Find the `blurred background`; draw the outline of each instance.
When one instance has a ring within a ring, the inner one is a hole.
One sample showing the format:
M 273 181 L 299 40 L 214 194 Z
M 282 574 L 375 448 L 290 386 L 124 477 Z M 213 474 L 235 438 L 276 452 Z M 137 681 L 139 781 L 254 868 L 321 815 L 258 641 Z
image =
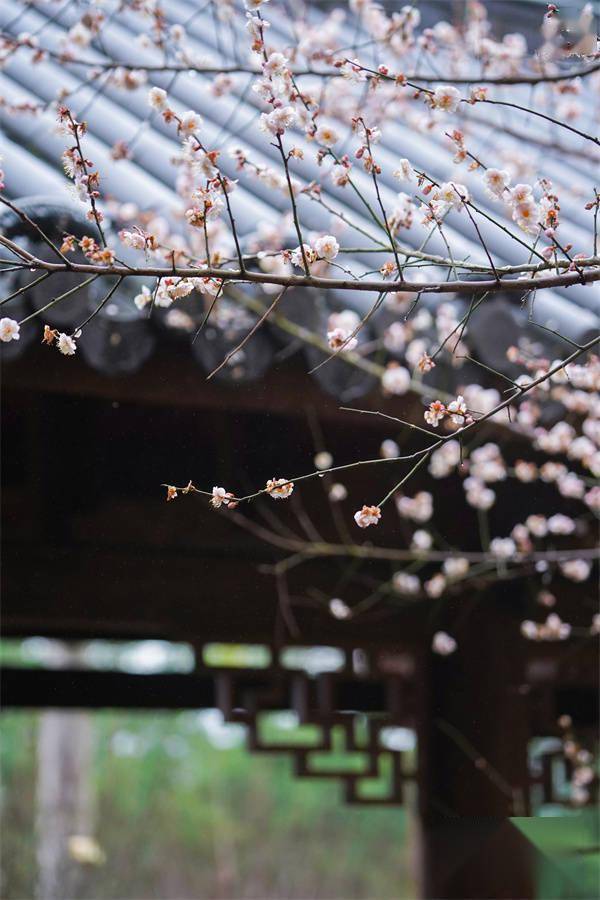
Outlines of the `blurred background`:
M 26 898 L 213 898 L 348 898 L 417 898 L 419 845 L 413 796 L 401 807 L 344 805 L 338 784 L 294 778 L 290 758 L 249 754 L 243 725 L 225 724 L 218 710 L 172 712 L 47 710 L 22 710 L 2 714 L 1 773 L 2 854 L 0 895 L 7 900 Z M 541 900 L 597 897 L 600 832 L 598 810 L 575 810 L 560 805 L 539 810 L 539 816 L 511 820 L 537 849 L 535 896 Z M 159 641 L 65 643 L 43 638 L 0 641 L 2 665 L 55 668 L 76 662 L 83 667 L 140 674 L 190 672 L 194 657 L 188 645 Z M 299 733 L 293 712 L 272 713 L 264 737 L 284 741 Z M 248 665 L 248 648 L 213 644 L 211 651 L 214 664 Z M 319 669 L 335 662 L 322 650 L 303 650 L 303 664 Z M 411 733 L 398 728 L 395 739 L 411 750 Z M 330 758 L 334 765 L 343 758 L 341 753 Z
M 412 844 L 409 808 L 351 807 L 343 804 L 338 784 L 294 779 L 289 758 L 259 757 L 247 753 L 243 726 L 224 723 L 218 710 L 171 712 L 21 711 L 3 714 L 2 767 L 2 897 L 6 900 L 35 897 L 128 898 L 332 898 L 416 897 L 416 886 L 411 873 Z M 77 651 L 91 667 L 115 666 L 130 672 L 185 671 L 193 662 L 187 646 L 150 641 L 120 645 L 91 641 Z M 3 662 L 29 666 L 59 664 L 67 646 L 43 639 L 2 642 Z M 292 713 L 274 713 L 269 724 L 271 732 L 284 736 L 296 726 Z M 228 647 L 229 663 L 235 656 L 235 647 Z

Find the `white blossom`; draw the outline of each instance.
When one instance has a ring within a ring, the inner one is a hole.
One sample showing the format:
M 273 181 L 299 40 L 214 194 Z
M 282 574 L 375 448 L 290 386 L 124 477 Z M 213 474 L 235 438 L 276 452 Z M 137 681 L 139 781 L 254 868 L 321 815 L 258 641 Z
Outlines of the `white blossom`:
M 352 333 L 342 328 L 335 328 L 327 332 L 327 341 L 330 348 L 335 351 L 345 350 L 350 351 L 354 350 L 358 344 L 358 340 L 354 337 L 349 337 Z
M 8 317 L 0 318 L 0 341 L 5 342 L 9 342 L 15 340 L 19 340 L 20 336 L 20 327 L 17 321 Z
M 493 199 L 502 199 L 506 189 L 510 183 L 510 176 L 508 171 L 495 168 L 488 168 L 485 172 L 483 178 L 487 195 Z
M 194 111 L 188 110 L 181 116 L 180 127 L 181 132 L 185 134 L 192 134 L 200 128 L 201 124 L 201 119 Z
M 152 87 L 148 94 L 148 102 L 151 107 L 157 110 L 162 110 L 166 108 L 167 102 L 167 92 L 159 87 Z
M 469 561 L 463 557 L 449 557 L 444 562 L 442 567 L 444 573 L 449 580 L 454 580 L 462 578 L 468 573 L 470 566 Z
M 151 302 L 152 298 L 152 293 L 146 285 L 143 285 L 140 292 L 134 298 L 134 302 L 137 308 L 141 310 L 147 306 Z
M 459 425 L 464 425 L 467 414 L 467 408 L 464 397 L 462 395 L 458 395 L 457 399 L 448 404 L 447 410 L 451 417 L 452 423 Z
M 393 579 L 393 584 L 394 590 L 401 594 L 411 596 L 419 593 L 421 586 L 418 576 L 407 572 L 399 571 L 394 574 Z
M 320 471 L 327 470 L 333 466 L 333 456 L 327 451 L 320 451 L 315 455 L 314 460 L 315 467 Z
M 446 587 L 446 580 L 443 574 L 437 573 L 432 578 L 425 582 L 423 586 L 426 593 L 430 598 L 437 599 L 442 595 Z
M 550 517 L 547 522 L 549 532 L 553 534 L 562 535 L 572 534 L 575 530 L 575 523 L 572 518 L 560 513 L 557 513 Z
M 277 107 L 269 113 L 262 113 L 260 119 L 260 124 L 261 130 L 268 132 L 274 135 L 281 135 L 296 122 L 297 116 L 295 110 L 290 106 Z
M 212 496 L 210 502 L 211 506 L 216 509 L 220 508 L 223 505 L 228 506 L 232 498 L 232 494 L 222 487 L 215 486 L 212 490 Z
M 415 549 L 421 551 L 426 551 L 431 548 L 433 541 L 431 534 L 423 529 L 417 529 L 413 535 L 411 545 Z
M 512 538 L 505 538 L 495 537 L 490 544 L 490 551 L 497 559 L 506 560 L 511 559 L 516 554 L 516 546 Z
M 470 195 L 468 189 L 462 184 L 451 181 L 441 184 L 436 194 L 436 199 L 447 209 L 461 209 L 464 203 L 470 201 Z
M 399 446 L 397 442 L 391 439 L 385 439 L 382 443 L 380 449 L 381 455 L 385 458 L 397 458 L 400 454 L 400 450 Z
M 64 333 L 60 333 L 57 340 L 57 345 L 60 352 L 64 355 L 74 355 L 77 349 L 75 340 L 70 336 Z
M 436 87 L 432 95 L 432 99 L 434 107 L 449 113 L 455 112 L 459 105 L 461 98 L 460 92 L 453 86 L 443 84 Z
M 443 631 L 439 631 L 434 634 L 432 642 L 432 651 L 443 656 L 452 654 L 456 650 L 457 646 L 455 639 Z
M 267 59 L 262 65 L 264 74 L 269 77 L 280 75 L 286 71 L 288 60 L 281 52 L 271 52 Z
M 398 165 L 398 168 L 392 173 L 395 178 L 402 181 L 413 182 L 417 179 L 413 168 L 408 159 L 404 158 L 400 158 Z
M 350 618 L 352 612 L 349 606 L 344 601 L 339 598 L 332 598 L 329 603 L 329 609 L 332 616 L 337 619 L 342 620 Z
M 325 235 L 314 240 L 314 249 L 318 257 L 331 261 L 336 258 L 339 252 L 339 245 L 335 237 L 331 235 Z
M 398 512 L 401 517 L 406 518 L 419 523 L 423 523 L 429 521 L 433 514 L 433 496 L 428 492 L 424 491 L 420 491 L 413 498 L 402 495 L 396 495 L 395 501 Z
M 411 380 L 410 372 L 405 368 L 394 362 L 388 364 L 381 378 L 382 387 L 385 392 L 395 395 L 403 395 L 407 393 L 410 388 Z
M 583 559 L 573 559 L 571 560 L 567 560 L 559 564 L 562 574 L 571 581 L 578 582 L 585 581 L 589 576 L 591 572 L 591 563 Z
M 380 507 L 363 505 L 362 509 L 358 510 L 354 515 L 354 519 L 357 525 L 361 528 L 365 528 L 373 525 L 377 525 L 381 517 L 381 512 L 379 508 Z
M 332 126 L 326 124 L 321 124 L 317 129 L 314 135 L 315 140 L 324 147 L 329 148 L 333 147 L 339 141 L 339 136 Z
M 341 483 L 337 482 L 331 485 L 328 496 L 332 502 L 341 502 L 347 498 L 348 494 L 347 488 Z
M 279 478 L 277 479 L 271 479 L 267 482 L 266 491 L 273 499 L 288 499 L 292 493 L 294 488 L 294 483 L 284 478 Z

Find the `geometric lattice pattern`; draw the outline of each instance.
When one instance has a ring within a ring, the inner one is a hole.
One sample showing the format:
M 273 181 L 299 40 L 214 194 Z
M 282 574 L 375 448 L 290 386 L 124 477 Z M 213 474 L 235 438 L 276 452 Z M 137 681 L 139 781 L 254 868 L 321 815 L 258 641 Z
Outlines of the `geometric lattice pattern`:
M 217 703 L 226 721 L 247 725 L 248 747 L 253 752 L 288 755 L 293 758 L 296 776 L 339 780 L 342 784 L 347 802 L 357 804 L 397 805 L 403 802 L 405 784 L 417 779 L 411 746 L 394 744 L 393 739 L 414 723 L 410 680 L 399 674 L 378 675 L 376 682 L 358 676 L 349 684 L 348 671 L 322 673 L 312 676 L 303 671 L 272 668 L 256 671 L 256 686 L 249 687 L 249 670 L 214 670 Z M 288 709 L 295 713 L 299 727 L 291 733 L 287 731 L 283 740 L 267 736 L 268 717 L 273 709 Z M 383 702 L 381 711 L 365 714 L 346 709 L 345 695 L 359 690 L 376 692 Z

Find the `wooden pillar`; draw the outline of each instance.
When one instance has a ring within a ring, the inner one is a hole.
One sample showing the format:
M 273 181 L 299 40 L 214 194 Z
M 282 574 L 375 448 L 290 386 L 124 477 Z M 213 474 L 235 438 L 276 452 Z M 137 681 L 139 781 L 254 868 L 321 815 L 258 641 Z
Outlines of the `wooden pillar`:
M 493 900 L 500 898 L 523 900 L 534 897 L 532 848 L 510 822 L 508 817 L 528 814 L 525 786 L 527 779 L 527 739 L 526 696 L 519 690 L 523 673 L 523 645 L 510 595 L 506 592 L 472 599 L 468 608 L 449 609 L 459 649 L 447 658 L 431 654 L 424 662 L 424 700 L 419 738 L 420 774 L 419 810 L 422 853 L 422 896 L 439 900 Z
M 37 747 L 38 757 L 36 796 L 36 819 L 38 876 L 36 893 L 38 900 L 75 900 L 82 895 L 85 881 L 84 862 L 75 851 L 71 842 L 92 839 L 94 814 L 94 795 L 92 781 L 93 741 L 93 726 L 89 712 L 74 710 L 47 709 L 40 713 Z M 63 646 L 64 662 L 78 661 L 78 649 L 76 644 L 73 649 Z

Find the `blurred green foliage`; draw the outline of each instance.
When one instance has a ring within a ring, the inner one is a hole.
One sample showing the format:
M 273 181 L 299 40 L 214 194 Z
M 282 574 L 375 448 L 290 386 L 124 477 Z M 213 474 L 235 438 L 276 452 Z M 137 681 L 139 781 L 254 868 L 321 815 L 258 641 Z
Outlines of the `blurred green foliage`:
M 600 810 L 594 809 L 570 810 L 559 806 L 546 809 L 546 815 L 512 820 L 538 850 L 537 883 L 537 897 L 541 900 L 594 900 L 600 896 Z
M 97 798 L 97 839 L 108 857 L 105 866 L 86 868 L 84 897 L 92 899 L 175 898 L 287 898 L 344 898 L 414 898 L 417 891 L 410 874 L 410 841 L 404 809 L 375 807 L 358 808 L 345 806 L 338 783 L 294 779 L 290 759 L 273 756 L 251 756 L 244 747 L 241 729 L 222 728 L 217 712 L 199 713 L 94 713 L 95 759 L 92 775 Z M 7 900 L 33 898 L 35 890 L 35 802 L 37 713 L 22 712 L 4 714 L 1 754 L 3 839 L 1 896 Z M 268 736 L 279 741 L 288 724 L 283 717 L 276 733 Z

